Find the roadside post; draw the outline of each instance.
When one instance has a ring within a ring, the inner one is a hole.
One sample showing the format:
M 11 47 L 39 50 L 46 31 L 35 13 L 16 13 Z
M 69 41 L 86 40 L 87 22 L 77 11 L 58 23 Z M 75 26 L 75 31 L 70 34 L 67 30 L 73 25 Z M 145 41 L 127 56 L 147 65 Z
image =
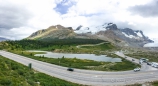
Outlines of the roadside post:
M 29 63 L 28 65 L 29 69 L 32 69 L 32 63 Z

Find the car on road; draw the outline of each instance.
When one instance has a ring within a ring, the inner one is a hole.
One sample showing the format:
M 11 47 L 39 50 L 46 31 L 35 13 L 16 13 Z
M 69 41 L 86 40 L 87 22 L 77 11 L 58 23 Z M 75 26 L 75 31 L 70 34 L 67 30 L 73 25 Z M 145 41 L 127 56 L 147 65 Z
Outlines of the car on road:
M 152 62 L 151 66 L 157 68 L 158 68 L 158 63 L 156 62 Z
M 133 58 L 132 61 L 135 61 Z
M 74 71 L 74 69 L 72 68 L 68 68 L 67 71 Z
M 143 58 L 140 59 L 140 60 L 146 63 L 150 60 L 149 59 Z
M 151 62 L 147 62 L 147 65 L 152 65 L 152 63 Z
M 134 69 L 134 72 L 140 71 L 140 68 L 138 67 Z

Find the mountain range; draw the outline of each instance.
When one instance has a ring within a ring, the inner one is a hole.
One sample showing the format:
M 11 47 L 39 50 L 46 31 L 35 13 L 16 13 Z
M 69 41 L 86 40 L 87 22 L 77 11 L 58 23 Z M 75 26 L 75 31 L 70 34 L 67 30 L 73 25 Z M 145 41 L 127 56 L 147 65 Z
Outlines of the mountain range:
M 77 38 L 90 39 L 99 39 L 103 40 L 108 41 L 118 46 L 124 46 L 139 47 L 143 47 L 144 45 L 145 44 L 154 42 L 148 38 L 148 37 L 143 34 L 143 31 L 139 30 L 135 30 L 128 28 L 119 29 L 116 24 L 112 23 L 105 23 L 105 24 L 95 27 L 85 27 L 81 25 L 80 25 L 75 29 L 70 28 L 72 27 L 65 27 L 60 25 L 50 26 L 49 28 L 40 30 L 36 32 L 35 32 L 25 39 L 47 40 L 56 39 Z
M 0 37 L 0 42 L 3 41 L 9 40 L 9 39 L 2 37 Z

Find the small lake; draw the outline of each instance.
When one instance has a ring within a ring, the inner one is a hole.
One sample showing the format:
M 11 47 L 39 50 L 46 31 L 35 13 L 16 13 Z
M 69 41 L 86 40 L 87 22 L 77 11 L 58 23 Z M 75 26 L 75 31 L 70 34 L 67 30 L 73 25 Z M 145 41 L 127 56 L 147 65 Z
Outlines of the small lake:
M 88 54 L 77 54 L 63 53 L 57 53 L 51 52 L 43 51 L 44 52 L 47 54 L 37 54 L 34 56 L 42 56 L 50 58 L 62 58 L 64 55 L 64 58 L 72 58 L 85 59 L 97 61 L 112 62 L 123 62 L 121 61 L 122 59 L 121 58 L 117 58 L 107 57 L 106 55 L 102 55 Z M 42 51 L 29 51 L 32 52 L 42 52 Z

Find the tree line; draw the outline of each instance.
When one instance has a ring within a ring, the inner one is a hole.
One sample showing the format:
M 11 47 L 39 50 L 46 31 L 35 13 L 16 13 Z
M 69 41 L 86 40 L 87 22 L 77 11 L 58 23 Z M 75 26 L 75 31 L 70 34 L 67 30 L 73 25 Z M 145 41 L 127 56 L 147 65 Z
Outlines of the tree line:
M 1 50 L 3 48 L 10 48 L 12 50 L 17 49 L 21 49 L 22 51 L 22 49 L 26 50 L 33 49 L 37 49 L 46 48 L 54 46 L 59 46 L 57 47 L 66 46 L 74 45 L 87 44 L 96 44 L 101 42 L 105 42 L 103 40 L 95 39 L 84 39 L 75 38 L 71 39 L 56 39 L 43 41 L 39 40 L 25 40 L 27 39 L 22 40 L 6 41 L 1 43 L 0 46 Z

